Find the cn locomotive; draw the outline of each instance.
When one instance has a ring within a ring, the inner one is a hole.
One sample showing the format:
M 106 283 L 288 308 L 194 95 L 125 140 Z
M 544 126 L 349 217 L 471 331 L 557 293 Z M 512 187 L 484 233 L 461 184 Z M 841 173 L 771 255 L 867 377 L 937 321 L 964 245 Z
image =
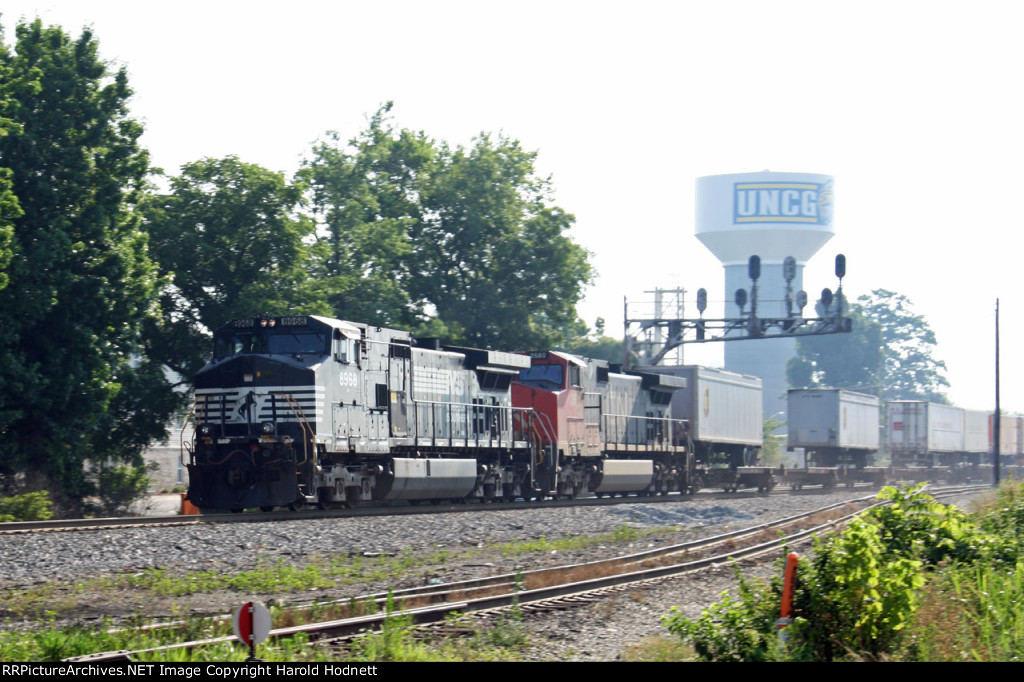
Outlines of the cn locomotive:
M 408 332 L 310 315 L 235 319 L 215 332 L 213 358 L 195 377 L 195 403 L 190 422 L 194 435 L 185 444 L 191 502 L 200 508 L 239 511 L 248 508 L 355 506 L 364 501 L 512 500 L 576 495 L 584 491 L 605 495 L 693 490 L 697 484 L 685 421 L 671 417 L 672 394 L 687 383 L 681 378 L 648 372 L 619 373 L 607 363 L 555 352 L 519 353 L 445 346 L 432 339 L 416 339 Z

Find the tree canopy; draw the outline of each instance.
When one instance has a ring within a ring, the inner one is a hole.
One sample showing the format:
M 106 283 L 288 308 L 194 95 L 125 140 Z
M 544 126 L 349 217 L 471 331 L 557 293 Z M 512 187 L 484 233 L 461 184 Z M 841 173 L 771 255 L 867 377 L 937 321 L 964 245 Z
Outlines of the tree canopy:
M 189 381 L 209 358 L 209 333 L 231 319 L 264 312 L 288 311 L 298 307 L 308 314 L 327 312 L 310 290 L 308 267 L 309 249 L 303 240 L 312 234 L 312 221 L 296 213 L 303 188 L 287 182 L 284 176 L 231 156 L 221 159 L 205 159 L 185 165 L 180 175 L 170 179 L 170 193 L 151 195 L 143 204 L 144 223 L 150 239 L 150 251 L 163 277 L 160 295 L 160 317 L 153 319 L 147 329 L 148 352 Z
M 505 136 L 478 135 L 470 149 L 434 142 L 423 133 L 395 129 L 388 116 L 392 105 L 388 102 L 371 117 L 367 130 L 344 146 L 336 134 L 317 145 L 301 176 L 307 182 L 319 228 L 319 266 L 315 269 L 323 274 L 322 286 L 336 316 L 381 324 L 399 324 L 458 344 L 505 348 L 550 347 L 578 322 L 575 307 L 592 275 L 587 252 L 567 236 L 575 218 L 552 203 L 551 180 L 536 176 L 535 155 Z
M 913 312 L 912 304 L 904 295 L 878 288 L 869 295 L 860 296 L 849 312 L 853 322 L 853 331 L 848 334 L 801 337 L 797 344 L 797 354 L 790 362 L 786 373 L 792 387 L 826 387 L 845 388 L 876 395 L 885 400 L 926 400 L 936 402 L 948 402 L 944 391 L 950 386 L 944 375 L 946 364 L 934 357 L 936 337 L 924 317 Z
M 166 393 L 159 367 L 140 354 L 140 324 L 151 312 L 158 280 L 134 211 L 148 173 L 148 155 L 137 143 L 143 128 L 128 115 L 127 101 L 131 94 L 124 68 L 113 72 L 99 56 L 97 43 L 87 28 L 77 39 L 38 21 L 17 24 L 15 49 L 0 51 L 0 101 L 5 122 L 0 145 L 0 253 L 9 243 L 9 261 L 0 295 L 0 428 L 6 453 L 0 463 L 0 482 L 9 487 L 17 476 L 37 476 L 75 502 L 93 490 L 85 462 L 124 461 L 140 465 L 140 446 L 163 433 L 173 398 Z
M 413 247 L 410 241 L 410 231 L 421 215 L 420 195 L 423 178 L 431 173 L 436 152 L 433 143 L 422 133 L 395 129 L 387 115 L 391 108 L 390 102 L 379 109 L 371 118 L 365 131 L 345 145 L 334 132 L 316 144 L 299 177 L 307 184 L 313 215 L 317 222 L 317 242 L 312 263 L 318 289 L 334 314 L 341 318 L 391 326 L 412 327 L 421 323 L 424 313 L 423 301 L 417 298 L 411 284 Z
M 127 71 L 104 62 L 90 28 L 77 38 L 37 20 L 17 24 L 13 47 L 0 43 L 0 429 L 6 453 L 0 460 L 0 493 L 47 487 L 72 511 L 110 481 L 141 482 L 141 449 L 166 435 L 165 426 L 184 401 L 174 382 L 187 386 L 209 355 L 210 332 L 232 318 L 260 313 L 325 314 L 442 337 L 453 343 L 508 349 L 552 347 L 587 334 L 574 309 L 592 275 L 587 253 L 569 237 L 575 218 L 553 203 L 552 181 L 535 173 L 536 154 L 503 135 L 480 134 L 468 148 L 431 140 L 425 133 L 396 128 L 387 103 L 369 118 L 368 127 L 347 143 L 333 132 L 315 145 L 294 179 L 231 156 L 189 162 L 158 191 L 147 153 L 138 143 L 143 127 L 130 116 Z

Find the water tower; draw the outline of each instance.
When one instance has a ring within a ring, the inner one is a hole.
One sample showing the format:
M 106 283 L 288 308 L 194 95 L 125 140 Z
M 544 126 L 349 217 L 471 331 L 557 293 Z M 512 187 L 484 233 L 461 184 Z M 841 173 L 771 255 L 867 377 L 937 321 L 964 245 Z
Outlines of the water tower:
M 797 266 L 792 286 L 794 292 L 803 289 L 802 276 L 804 265 L 835 234 L 832 224 L 833 202 L 833 178 L 825 174 L 763 172 L 699 177 L 696 186 L 696 236 L 723 264 L 725 272 L 726 317 L 738 317 L 740 309 L 732 302 L 736 289 L 749 289 L 748 260 L 752 254 L 761 257 L 761 275 L 758 285 L 758 315 L 784 317 L 786 284 L 783 274 L 783 261 L 788 255 L 795 258 Z M 724 366 L 729 370 L 759 376 L 763 379 L 765 416 L 786 415 L 786 365 L 795 352 L 795 338 L 728 342 L 724 349 Z

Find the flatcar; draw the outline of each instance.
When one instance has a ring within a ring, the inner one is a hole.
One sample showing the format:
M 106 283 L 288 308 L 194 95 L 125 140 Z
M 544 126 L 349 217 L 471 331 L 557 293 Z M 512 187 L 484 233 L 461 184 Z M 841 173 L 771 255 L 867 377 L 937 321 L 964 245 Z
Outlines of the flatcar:
M 977 478 L 990 479 L 991 475 L 987 468 L 981 466 L 991 452 L 992 442 L 988 424 L 988 413 L 925 401 L 897 400 L 886 404 L 886 429 L 888 450 L 891 458 L 892 476 L 898 480 L 937 480 L 962 481 Z

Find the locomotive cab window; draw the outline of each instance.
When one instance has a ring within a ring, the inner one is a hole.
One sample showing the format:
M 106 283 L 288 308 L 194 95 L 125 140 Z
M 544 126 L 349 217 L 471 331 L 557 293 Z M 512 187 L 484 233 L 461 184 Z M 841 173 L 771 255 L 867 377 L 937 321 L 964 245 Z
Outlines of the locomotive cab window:
M 262 333 L 258 331 L 239 332 L 231 329 L 231 331 L 217 336 L 215 340 L 214 357 L 219 359 L 239 354 L 263 353 L 264 341 Z
M 327 336 L 324 332 L 296 331 L 284 329 L 268 330 L 264 328 L 248 331 L 230 330 L 217 336 L 215 340 L 214 357 L 220 359 L 236 355 L 249 354 L 275 354 L 296 355 L 313 354 L 322 355 L 327 353 Z
M 344 364 L 348 364 L 357 362 L 358 356 L 356 352 L 356 341 L 343 336 L 339 332 L 335 332 L 334 347 L 334 352 L 335 360 Z
M 556 390 L 564 387 L 564 377 L 563 366 L 556 364 L 536 364 L 519 372 L 519 381 L 524 384 L 531 385 L 547 390 Z
M 266 352 L 272 354 L 304 355 L 309 354 L 324 355 L 327 351 L 327 337 L 325 333 L 304 331 L 299 332 L 281 329 L 280 330 L 268 331 L 267 346 Z

